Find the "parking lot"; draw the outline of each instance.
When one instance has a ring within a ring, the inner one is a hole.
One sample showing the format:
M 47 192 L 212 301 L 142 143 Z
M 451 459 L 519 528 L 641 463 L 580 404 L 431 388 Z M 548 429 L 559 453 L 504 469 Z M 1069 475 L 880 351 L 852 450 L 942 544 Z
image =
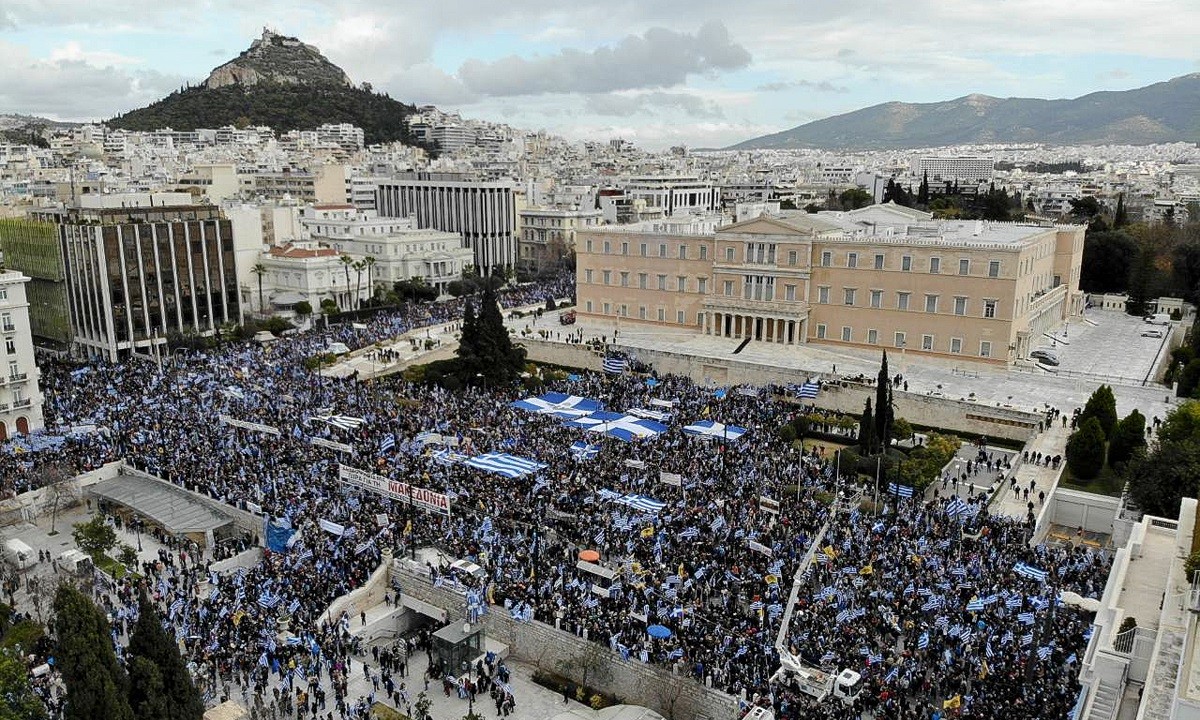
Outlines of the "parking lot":
M 1157 362 L 1166 354 L 1170 336 L 1178 323 L 1166 326 L 1148 324 L 1138 317 L 1111 310 L 1090 309 L 1086 312 L 1084 321 L 1073 321 L 1064 329 L 1060 329 L 1054 339 L 1043 336 L 1034 347 L 1038 349 L 1048 349 L 1056 355 L 1060 362 L 1059 366 L 1049 369 L 1060 375 L 1109 380 L 1126 384 L 1141 384 L 1147 377 L 1153 379 Z M 1149 337 L 1142 335 L 1151 330 L 1161 330 L 1163 337 Z

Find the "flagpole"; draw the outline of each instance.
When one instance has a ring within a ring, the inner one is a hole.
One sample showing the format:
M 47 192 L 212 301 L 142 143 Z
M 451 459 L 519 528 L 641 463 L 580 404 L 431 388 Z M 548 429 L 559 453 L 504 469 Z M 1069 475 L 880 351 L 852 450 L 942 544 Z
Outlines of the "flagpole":
M 877 471 L 875 481 L 875 508 L 877 516 L 880 514 L 880 509 L 878 504 L 880 475 L 881 467 L 881 457 L 877 457 Z

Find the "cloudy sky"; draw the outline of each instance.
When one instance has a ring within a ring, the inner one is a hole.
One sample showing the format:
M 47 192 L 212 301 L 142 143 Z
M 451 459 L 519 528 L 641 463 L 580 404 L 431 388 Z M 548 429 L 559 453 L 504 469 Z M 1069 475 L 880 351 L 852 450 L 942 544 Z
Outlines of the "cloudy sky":
M 719 146 L 889 100 L 931 102 L 978 92 L 999 96 L 1072 97 L 1098 90 L 1129 89 L 1200 70 L 1195 28 L 1200 27 L 1200 3 L 1195 0 L 1089 0 L 1062 4 L 1036 0 L 907 0 L 903 2 L 820 0 L 309 0 L 190 0 L 186 3 L 141 0 L 0 0 L 0 113 L 19 112 L 67 120 L 100 119 L 147 103 L 188 82 L 202 82 L 211 68 L 237 55 L 266 26 L 316 45 L 357 82 L 367 81 L 398 99 L 460 111 L 465 115 L 582 138 L 626 137 L 652 149 L 682 143 L 694 147 Z

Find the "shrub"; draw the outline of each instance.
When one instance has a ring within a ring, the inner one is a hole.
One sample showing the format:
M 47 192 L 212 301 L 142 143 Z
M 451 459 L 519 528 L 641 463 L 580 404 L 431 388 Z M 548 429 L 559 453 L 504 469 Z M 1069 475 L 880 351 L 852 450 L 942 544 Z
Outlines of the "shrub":
M 1075 477 L 1084 480 L 1090 480 L 1095 478 L 1104 464 L 1105 454 L 1105 436 L 1099 420 L 1094 417 L 1090 417 L 1069 437 L 1066 448 L 1066 455 L 1068 466 Z

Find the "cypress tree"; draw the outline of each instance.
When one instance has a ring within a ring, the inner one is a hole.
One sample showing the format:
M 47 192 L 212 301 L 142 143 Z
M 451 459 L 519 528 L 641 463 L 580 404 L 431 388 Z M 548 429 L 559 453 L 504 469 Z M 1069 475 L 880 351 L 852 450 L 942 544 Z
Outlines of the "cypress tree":
M 1124 206 L 1124 194 L 1120 192 L 1114 215 L 1113 224 L 1113 228 L 1116 229 L 1128 224 L 1127 212 Z
M 890 431 L 893 419 L 893 414 L 891 392 L 891 379 L 889 373 L 886 351 L 883 351 L 881 364 L 877 381 L 875 408 L 875 438 L 882 446 L 885 453 L 889 446 Z
M 173 637 L 163 629 L 161 616 L 156 608 L 143 592 L 139 602 L 139 617 L 131 636 L 128 650 L 133 661 L 130 668 L 132 683 L 130 701 L 140 720 L 200 720 L 204 713 L 204 703 L 192 680 Z M 171 701 L 162 706 L 164 714 L 160 714 L 157 694 L 151 688 L 156 682 L 164 688 L 163 694 Z
M 127 700 L 128 678 L 118 662 L 113 648 L 108 621 L 91 600 L 70 584 L 63 584 L 58 587 L 54 603 L 57 639 L 56 662 L 66 686 L 66 703 L 63 715 L 64 720 L 133 720 L 134 716 Z
M 921 182 L 918 189 L 917 203 L 921 205 L 927 205 L 929 201 L 929 193 L 928 172 L 925 171 Z
M 871 399 L 869 397 L 865 402 L 864 410 L 860 419 L 860 436 L 859 441 L 864 453 L 868 455 L 874 452 L 876 442 L 875 437 L 875 421 L 872 409 Z

